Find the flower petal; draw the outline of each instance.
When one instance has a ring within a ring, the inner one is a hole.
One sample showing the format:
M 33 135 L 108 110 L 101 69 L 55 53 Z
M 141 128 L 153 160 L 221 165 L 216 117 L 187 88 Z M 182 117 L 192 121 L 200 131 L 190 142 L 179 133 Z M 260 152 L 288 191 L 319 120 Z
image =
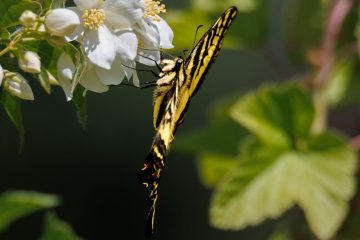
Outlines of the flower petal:
M 74 11 L 78 16 L 80 20 L 80 24 L 74 29 L 72 33 L 65 36 L 65 39 L 69 42 L 74 40 L 81 39 L 82 38 L 84 34 L 85 28 L 83 24 L 82 16 L 82 12 L 76 7 L 68 7 L 67 9 Z
M 160 52 L 160 37 L 155 26 L 150 23 L 149 23 L 144 20 L 143 20 L 141 21 L 140 21 L 136 29 L 135 30 L 137 34 L 139 43 L 138 52 L 139 53 L 137 57 L 136 56 L 136 61 L 146 65 L 153 66 L 155 65 L 155 62 L 159 62 L 161 57 Z M 141 56 L 146 56 L 144 57 Z
M 140 39 L 141 37 L 140 45 L 152 45 L 159 46 L 160 44 L 160 35 L 159 35 L 157 27 L 153 24 L 149 23 L 143 19 L 141 19 L 138 23 L 138 24 L 134 26 L 134 28 Z
M 165 20 L 160 17 L 160 21 L 153 21 L 152 24 L 154 24 L 156 27 L 160 36 L 160 48 L 164 48 L 167 49 L 172 48 L 174 47 L 172 43 L 174 36 L 174 34 L 172 30 Z
M 98 30 L 87 30 L 84 35 L 84 41 L 83 45 L 85 53 L 91 62 L 101 67 L 106 69 L 110 69 L 113 62 L 115 58 L 116 54 L 115 42 L 114 37 L 110 30 L 105 26 L 100 26 Z
M 132 74 L 133 80 L 133 85 L 137 87 L 140 87 L 140 81 L 138 77 L 137 73 L 134 69 L 133 72 L 133 76 Z
M 112 27 L 118 29 L 129 29 L 136 22 L 140 20 L 143 16 L 143 11 L 139 4 L 137 0 L 106 0 L 103 7 L 105 12 L 106 18 L 107 23 Z
M 39 55 L 35 52 L 31 51 L 27 51 L 25 52 L 21 51 L 19 55 L 20 55 L 18 63 L 19 63 L 19 67 L 25 72 L 34 73 L 40 73 L 41 71 L 41 63 Z
M 72 98 L 72 92 L 71 92 L 73 76 L 75 70 L 75 66 L 73 62 L 69 56 L 64 52 L 60 55 L 60 56 L 57 63 L 57 67 L 59 83 L 63 90 L 69 102 Z
M 4 75 L 4 72 L 2 67 L 0 64 L 0 86 L 1 86 Z
M 73 0 L 77 7 L 83 11 L 84 10 L 88 9 L 92 9 L 100 7 L 103 1 L 101 0 Z
M 157 64 L 155 63 L 160 63 L 161 57 L 160 50 L 156 50 L 154 47 L 148 49 L 155 49 L 155 50 L 140 50 L 139 48 L 139 53 L 137 57 L 136 56 L 136 61 L 145 65 L 150 66 L 154 66 Z
M 119 85 L 123 80 L 125 76 L 125 72 L 120 60 L 118 59 L 116 59 L 113 64 L 112 68 L 109 70 L 108 70 L 101 68 L 95 66 L 95 69 L 98 76 L 101 82 L 106 85 Z
M 78 14 L 70 9 L 61 8 L 57 8 L 57 9 L 50 10 L 46 16 L 44 21 L 47 29 L 48 29 L 50 33 L 56 36 L 63 36 L 67 35 L 72 34 L 76 27 L 79 26 L 81 22 L 81 18 L 79 18 Z
M 129 61 L 125 62 L 122 62 L 123 66 L 124 66 L 123 69 L 125 73 L 126 78 L 129 80 L 130 80 L 133 74 L 135 66 L 136 66 L 136 63 L 133 61 Z
M 118 55 L 122 61 L 129 61 L 130 59 L 132 62 L 135 58 L 137 54 L 138 40 L 134 32 L 128 31 L 119 31 L 115 33 L 116 51 Z
M 99 79 L 95 70 L 95 66 L 90 63 L 88 67 L 83 74 L 79 82 L 82 86 L 91 91 L 100 93 L 103 92 L 107 91 L 109 89 L 107 85 L 103 84 Z
M 132 78 L 134 86 L 139 87 L 140 85 L 140 81 L 138 77 L 137 73 L 135 69 L 136 63 L 132 61 L 124 63 L 123 64 L 124 67 L 123 67 L 125 74 L 126 77 L 129 81 Z M 126 67 L 127 66 L 129 67 Z

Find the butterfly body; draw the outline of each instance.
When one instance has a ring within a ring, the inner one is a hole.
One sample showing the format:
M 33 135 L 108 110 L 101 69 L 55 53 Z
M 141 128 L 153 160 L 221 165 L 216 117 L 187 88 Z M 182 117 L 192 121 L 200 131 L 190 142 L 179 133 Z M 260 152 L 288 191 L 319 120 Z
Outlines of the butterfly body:
M 224 13 L 202 37 L 193 49 L 187 58 L 178 57 L 173 60 L 166 59 L 161 62 L 162 66 L 160 76 L 156 83 L 157 85 L 154 95 L 154 114 L 153 119 L 156 132 L 151 149 L 144 162 L 144 167 L 138 172 L 138 181 L 151 190 L 149 199 L 151 206 L 148 216 L 145 235 L 150 238 L 154 231 L 154 219 L 158 194 L 158 186 L 161 174 L 165 166 L 165 160 L 167 156 L 177 128 L 183 123 L 187 109 L 193 95 L 198 91 L 211 64 L 218 55 L 227 29 L 229 28 L 237 13 L 236 7 L 230 7 Z

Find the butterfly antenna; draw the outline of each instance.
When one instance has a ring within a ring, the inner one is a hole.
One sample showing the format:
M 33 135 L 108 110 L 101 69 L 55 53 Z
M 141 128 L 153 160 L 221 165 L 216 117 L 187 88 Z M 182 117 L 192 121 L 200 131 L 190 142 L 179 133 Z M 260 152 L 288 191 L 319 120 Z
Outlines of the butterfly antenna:
M 126 65 L 122 63 L 122 66 L 127 67 L 127 68 L 135 70 L 141 72 L 151 72 L 156 78 L 160 78 L 160 76 L 155 72 L 151 70 L 143 69 L 139 69 L 129 66 Z
M 162 69 L 159 65 L 157 61 L 149 57 L 145 56 L 141 54 L 136 54 L 139 56 L 154 62 L 159 71 L 163 72 L 162 71 Z
M 195 36 L 194 39 L 192 46 L 192 50 L 194 48 L 196 41 L 198 32 L 201 27 L 203 27 L 203 25 L 199 25 L 196 30 Z M 187 54 L 188 50 L 189 49 L 184 49 L 183 52 L 184 57 L 187 58 L 186 52 Z
M 194 48 L 197 37 L 198 32 L 200 28 L 204 26 L 205 25 L 199 25 L 196 30 L 195 37 L 193 43 L 192 48 Z
M 183 52 L 184 58 L 187 58 L 186 52 L 187 54 L 188 50 L 189 49 L 184 49 Z
M 163 59 L 162 56 L 164 54 L 174 59 L 176 57 L 171 54 L 167 52 L 162 49 L 161 50 L 157 49 L 150 49 L 144 48 L 140 48 L 138 49 L 149 51 L 160 51 L 161 56 L 161 60 Z
M 138 87 L 132 84 L 125 83 L 121 83 L 121 85 L 131 87 L 137 88 L 144 89 L 152 87 L 157 86 L 156 81 L 151 81 L 153 82 L 146 82 L 141 85 Z

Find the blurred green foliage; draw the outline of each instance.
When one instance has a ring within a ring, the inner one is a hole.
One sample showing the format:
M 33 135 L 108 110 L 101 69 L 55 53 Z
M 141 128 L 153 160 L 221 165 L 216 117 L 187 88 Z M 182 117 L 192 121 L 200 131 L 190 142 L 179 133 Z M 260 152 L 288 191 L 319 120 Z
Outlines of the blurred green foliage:
M 190 2 L 190 9 L 182 10 L 169 10 L 165 17 L 169 24 L 173 27 L 175 36 L 174 41 L 175 50 L 179 51 L 191 48 L 192 40 L 198 26 L 202 25 L 205 27 L 200 29 L 199 33 L 203 32 L 213 23 L 213 19 L 217 17 L 219 13 L 223 11 L 228 7 L 232 5 L 236 6 L 239 10 L 238 19 L 242 19 L 230 31 L 225 42 L 225 47 L 231 48 L 248 47 L 256 48 L 262 46 L 266 39 L 265 37 L 268 31 L 267 18 L 267 14 L 269 5 L 269 1 L 257 0 L 250 0 L 238 1 L 236 0 L 214 1 L 194 0 Z M 189 22 L 192 25 L 189 27 Z
M 321 239 L 328 239 L 338 230 L 348 210 L 347 203 L 354 194 L 356 182 L 354 174 L 357 167 L 356 155 L 343 136 L 331 131 L 315 136 L 311 134 L 311 125 L 314 119 L 314 108 L 309 94 L 302 88 L 295 84 L 266 86 L 253 93 L 245 94 L 233 104 L 230 110 L 230 115 L 239 124 L 230 136 L 238 132 L 244 133 L 244 127 L 253 135 L 244 139 L 243 135 L 238 135 L 237 145 L 241 147 L 239 153 L 236 157 L 232 154 L 224 155 L 223 148 L 213 148 L 205 140 L 221 138 L 224 143 L 233 143 L 227 140 L 225 135 L 210 135 L 199 138 L 186 134 L 178 138 L 177 148 L 198 152 L 191 145 L 196 139 L 197 149 L 202 149 L 199 155 L 200 176 L 205 184 L 216 188 L 210 209 L 210 216 L 213 225 L 223 229 L 241 229 L 250 225 L 258 224 L 268 218 L 277 218 L 291 207 L 297 204 L 304 210 L 306 218 L 313 232 Z M 221 132 L 222 126 L 215 127 L 210 124 L 211 133 Z M 213 123 L 216 118 L 225 118 L 226 112 L 223 116 L 214 114 Z M 220 111 L 215 108 L 215 112 Z M 187 145 L 182 143 L 187 141 Z
M 35 212 L 46 209 L 53 208 L 59 205 L 59 198 L 53 195 L 22 191 L 17 191 L 13 192 L 6 192 L 0 195 L 0 232 L 4 231 L 12 222 L 18 219 Z
M 15 221 L 40 210 L 45 210 L 57 207 L 60 203 L 59 197 L 55 195 L 24 191 L 9 191 L 0 195 L 0 232 L 4 231 Z M 80 240 L 80 239 L 66 222 L 62 221 L 56 217 L 55 213 L 51 212 L 47 212 L 42 236 L 39 240 Z
M 34 12 L 35 13 L 39 13 L 41 9 L 41 5 L 38 2 L 29 0 L 2 0 L 0 3 L 0 14 L 1 18 L 0 25 L 1 28 L 5 28 L 19 24 L 19 18 L 22 13 L 26 10 L 30 10 Z
M 21 103 L 20 99 L 8 93 L 3 89 L 2 89 L 0 102 L 8 116 L 11 121 L 16 128 L 18 132 L 20 140 L 20 149 L 21 151 L 24 141 L 24 136 L 25 132 L 23 124 L 21 107 Z
M 350 207 L 358 209 L 358 197 L 352 207 L 349 202 L 356 193 L 358 159 L 348 137 L 341 133 L 342 129 L 333 129 L 328 126 L 330 112 L 354 104 L 359 105 L 359 77 L 360 69 L 358 49 L 353 47 L 360 44 L 358 3 L 349 1 L 350 7 L 347 11 L 346 1 L 294 0 L 281 4 L 282 8 L 275 11 L 282 20 L 279 29 L 274 29 L 269 22 L 252 24 L 246 23 L 248 29 L 262 29 L 261 34 L 255 34 L 261 41 L 252 40 L 252 45 L 243 40 L 249 36 L 243 33 L 241 37 L 236 37 L 236 30 L 230 31 L 241 48 L 265 47 L 267 40 L 272 39 L 272 31 L 276 32 L 276 39 L 282 38 L 284 52 L 280 52 L 274 59 L 279 58 L 281 71 L 289 71 L 283 68 L 290 67 L 301 69 L 308 67 L 302 74 L 292 75 L 291 83 L 275 84 L 261 87 L 257 90 L 243 95 L 222 105 L 216 104 L 210 107 L 212 113 L 207 127 L 179 135 L 175 143 L 175 148 L 182 151 L 196 153 L 200 179 L 206 186 L 215 188 L 210 206 L 210 218 L 212 225 L 218 228 L 237 230 L 260 224 L 267 219 L 278 219 L 286 212 L 295 206 L 300 207 L 312 233 L 319 239 L 331 239 L 338 233 L 339 239 L 355 239 L 357 235 L 356 225 L 359 221 L 359 211 L 352 211 L 346 220 Z M 309 239 L 309 234 L 298 234 L 298 227 L 290 221 L 285 224 L 281 223 L 269 236 L 270 240 Z M 249 14 L 256 12 L 266 15 L 270 13 L 275 1 L 261 4 L 257 1 L 242 1 Z M 200 1 L 193 1 L 192 7 L 200 9 L 209 14 L 224 6 L 219 3 L 210 3 Z M 327 30 L 327 23 L 331 20 L 335 24 Z M 240 14 L 239 22 L 246 21 Z M 334 15 L 338 19 L 328 19 Z
M 48 214 L 47 212 L 45 223 L 43 235 L 40 239 L 41 240 L 81 240 L 81 238 L 77 236 L 72 227 L 65 222 L 57 218 L 57 217 L 54 212 L 49 212 Z

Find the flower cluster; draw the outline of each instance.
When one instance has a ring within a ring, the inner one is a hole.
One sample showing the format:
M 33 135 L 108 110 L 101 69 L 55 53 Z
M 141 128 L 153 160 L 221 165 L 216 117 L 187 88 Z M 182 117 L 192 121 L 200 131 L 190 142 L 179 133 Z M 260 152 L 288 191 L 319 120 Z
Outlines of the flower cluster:
M 60 85 L 63 89 L 68 100 L 72 99 L 74 91 L 78 84 L 82 85 L 85 90 L 96 92 L 104 92 L 108 90 L 110 85 L 118 85 L 125 79 L 132 80 L 132 84 L 136 86 L 140 84 L 136 71 L 136 63 L 153 66 L 160 61 L 160 50 L 172 48 L 173 32 L 166 22 L 159 16 L 166 11 L 164 4 L 156 0 L 74 0 L 75 6 L 66 8 L 58 8 L 50 9 L 41 15 L 41 9 L 35 13 L 27 9 L 5 29 L 9 34 L 2 33 L 0 40 L 0 57 L 6 57 L 10 59 L 16 59 L 17 66 L 9 66 L 0 61 L 0 87 L 11 95 L 27 100 L 33 100 L 34 98 L 31 88 L 26 79 L 30 76 L 38 79 L 44 89 L 50 94 L 51 85 Z M 33 8 L 39 7 L 34 1 Z M 12 27 L 20 23 L 17 28 Z M 24 71 L 26 75 L 20 75 Z M 13 11 L 12 15 L 17 15 Z
M 158 1 L 148 0 L 74 0 L 76 7 L 60 8 L 49 11 L 45 17 L 45 24 L 46 28 L 52 35 L 63 37 L 68 41 L 75 40 L 80 43 L 87 60 L 86 68 L 79 79 L 79 83 L 87 89 L 96 92 L 103 92 L 108 90 L 108 85 L 116 85 L 121 83 L 124 78 L 131 79 L 136 86 L 139 82 L 135 69 L 136 62 L 152 66 L 160 60 L 160 48 L 172 48 L 173 33 L 168 24 L 158 15 L 165 12 L 165 6 Z M 65 92 L 68 98 L 71 98 L 71 93 L 74 88 L 74 83 L 72 82 L 76 68 L 71 58 L 64 52 L 59 59 L 58 65 L 59 81 Z

